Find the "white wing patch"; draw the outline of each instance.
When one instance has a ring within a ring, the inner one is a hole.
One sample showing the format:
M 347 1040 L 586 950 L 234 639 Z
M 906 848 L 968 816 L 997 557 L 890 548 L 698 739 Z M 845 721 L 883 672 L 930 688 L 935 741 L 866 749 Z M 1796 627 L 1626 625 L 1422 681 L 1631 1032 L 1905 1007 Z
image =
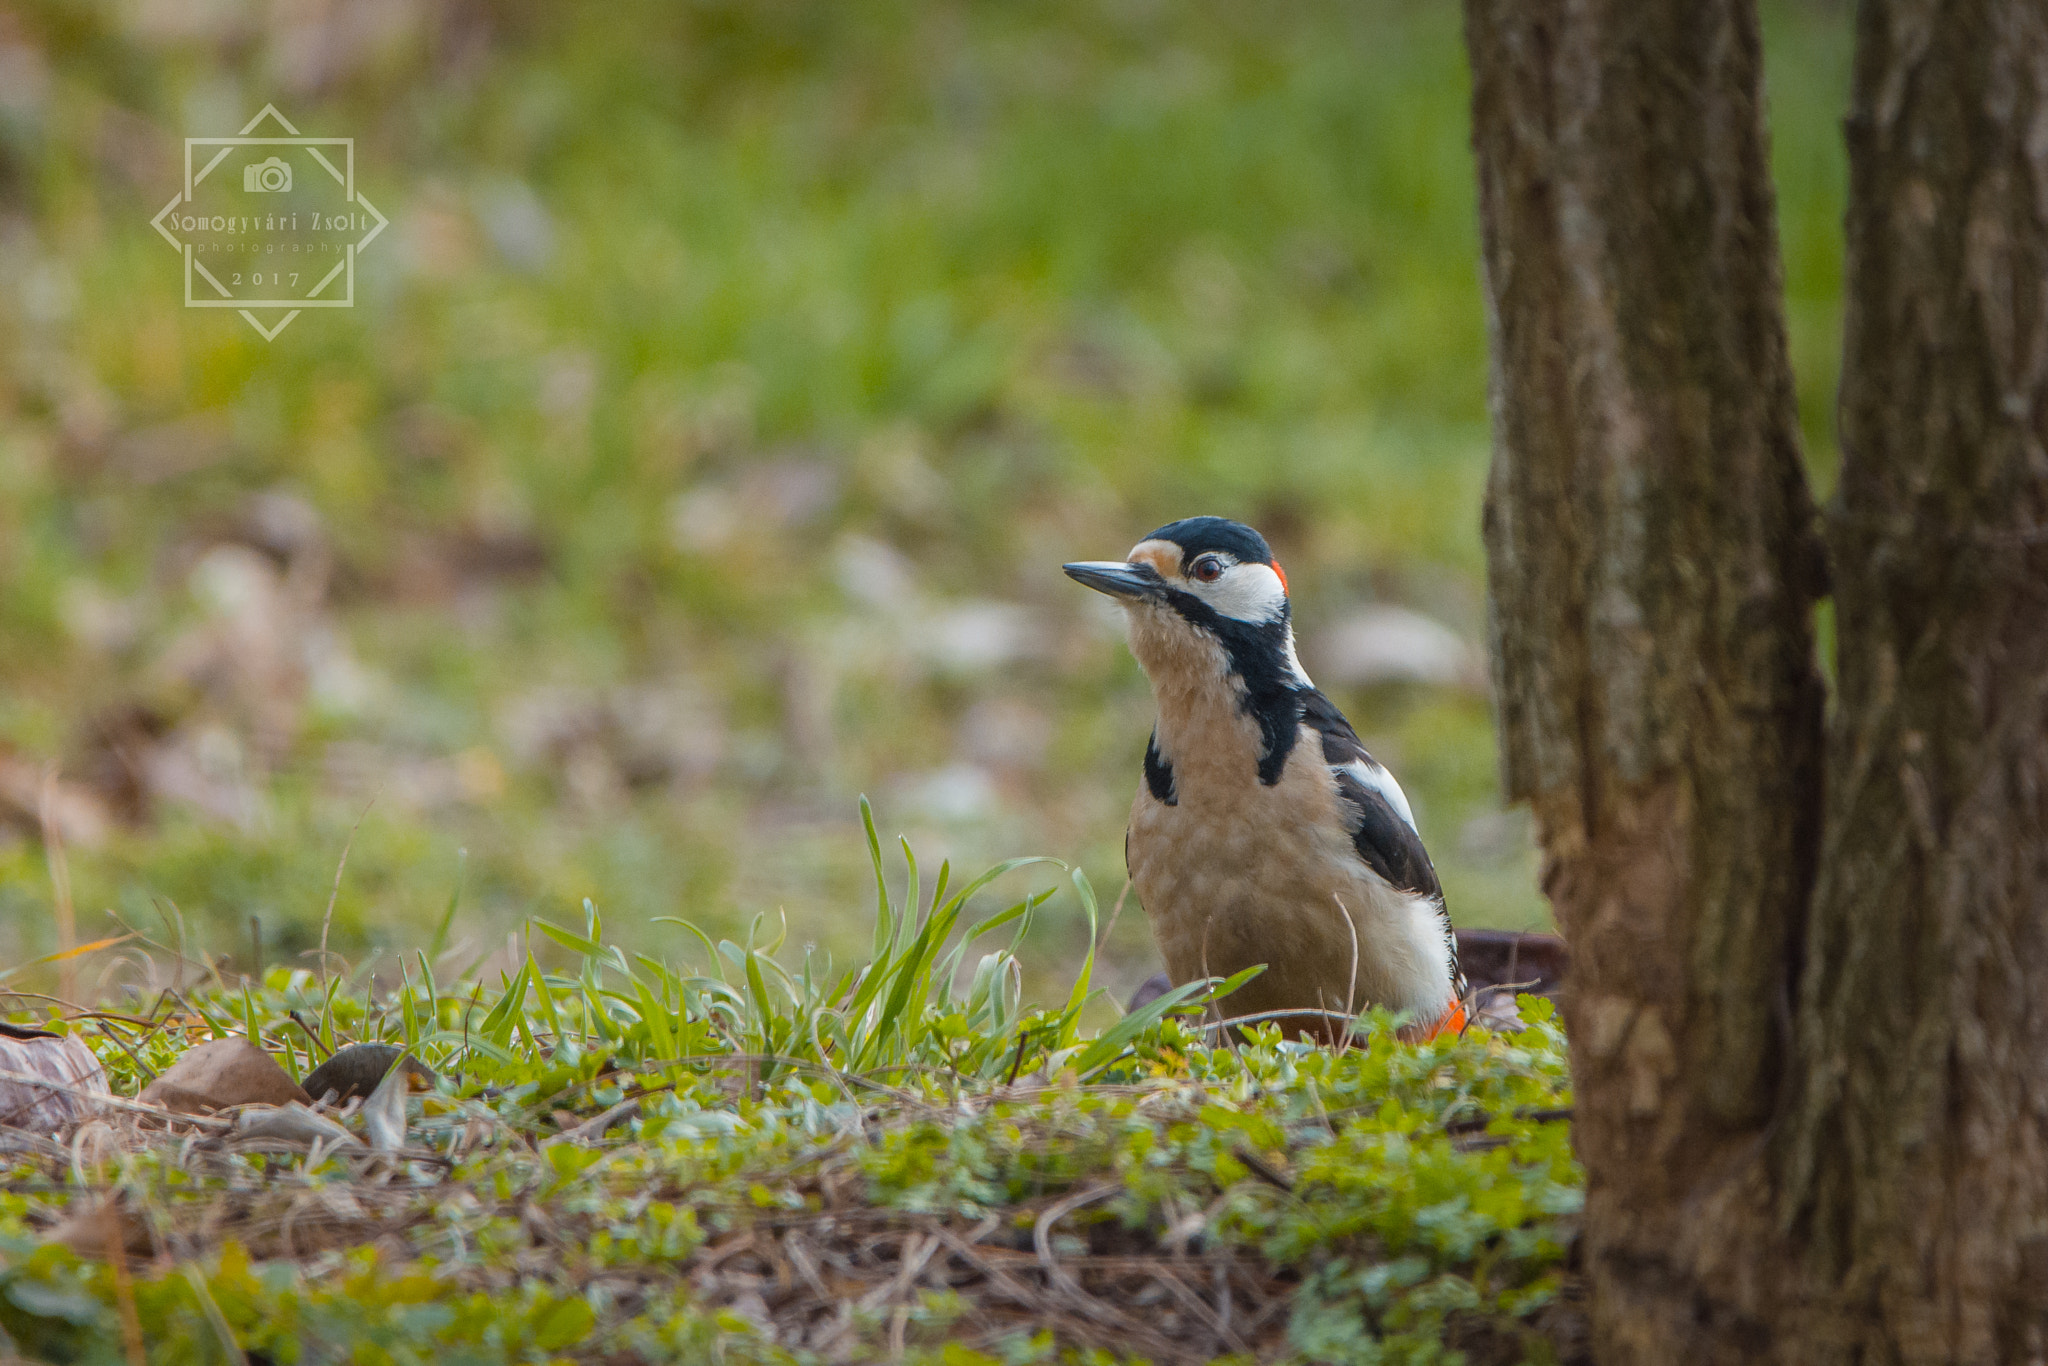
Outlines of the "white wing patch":
M 1403 791 L 1389 770 L 1372 760 L 1362 758 L 1353 760 L 1338 767 L 1354 776 L 1363 786 L 1378 793 L 1394 810 L 1412 830 L 1417 830 L 1411 807 Z

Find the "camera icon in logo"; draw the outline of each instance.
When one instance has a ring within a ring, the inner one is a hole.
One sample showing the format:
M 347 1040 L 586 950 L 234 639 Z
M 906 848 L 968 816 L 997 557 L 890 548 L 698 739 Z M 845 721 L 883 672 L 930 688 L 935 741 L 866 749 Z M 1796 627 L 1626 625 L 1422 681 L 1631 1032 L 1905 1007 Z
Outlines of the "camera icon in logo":
M 243 170 L 243 188 L 245 192 L 255 193 L 270 192 L 289 192 L 293 186 L 293 168 L 280 157 L 273 156 L 265 161 L 245 166 Z

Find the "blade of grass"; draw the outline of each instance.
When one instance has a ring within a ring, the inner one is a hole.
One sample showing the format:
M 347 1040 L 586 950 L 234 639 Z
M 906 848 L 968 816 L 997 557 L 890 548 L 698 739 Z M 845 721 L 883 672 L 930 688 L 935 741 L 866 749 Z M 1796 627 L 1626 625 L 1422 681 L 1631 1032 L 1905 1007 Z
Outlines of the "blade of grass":
M 858 799 L 863 828 L 868 845 L 877 891 L 877 909 L 875 935 L 871 953 L 871 961 L 884 962 L 889 957 L 895 934 L 895 912 L 888 889 L 879 839 L 869 801 L 864 794 Z
M 514 1031 L 513 1016 L 523 1008 L 529 974 L 527 964 L 522 964 L 515 975 L 507 981 L 502 995 L 479 1027 L 479 1034 L 502 1048 L 508 1043 Z
M 467 849 L 458 849 L 458 866 L 456 879 L 447 901 L 446 907 L 428 947 L 426 951 L 426 958 L 437 960 L 445 949 L 455 915 L 458 907 L 466 873 Z

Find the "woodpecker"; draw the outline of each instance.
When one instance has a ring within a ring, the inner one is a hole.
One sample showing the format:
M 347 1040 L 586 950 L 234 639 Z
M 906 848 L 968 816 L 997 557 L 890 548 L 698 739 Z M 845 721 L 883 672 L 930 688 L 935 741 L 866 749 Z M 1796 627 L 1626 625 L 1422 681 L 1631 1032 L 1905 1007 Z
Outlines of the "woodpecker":
M 1399 783 L 1366 750 L 1349 722 L 1305 674 L 1296 655 L 1286 575 L 1258 531 L 1223 517 L 1195 517 L 1160 526 L 1119 561 L 1066 563 L 1066 575 L 1115 599 L 1125 611 L 1130 647 L 1150 680 L 1157 712 L 1126 834 L 1126 865 L 1175 984 L 1265 966 L 1229 1003 L 1232 1015 L 1325 1011 L 1282 1018 L 1286 1027 L 1334 1041 L 1344 1030 L 1341 1018 L 1375 1005 L 1410 1013 L 1412 1038 L 1463 1028 L 1466 989 L 1440 884 Z

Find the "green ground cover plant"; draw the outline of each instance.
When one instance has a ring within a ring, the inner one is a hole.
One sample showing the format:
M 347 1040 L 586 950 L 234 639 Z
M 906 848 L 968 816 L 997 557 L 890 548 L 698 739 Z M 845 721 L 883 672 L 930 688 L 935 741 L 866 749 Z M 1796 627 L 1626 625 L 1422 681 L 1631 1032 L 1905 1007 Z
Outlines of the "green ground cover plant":
M 926 886 L 907 843 L 895 878 L 866 817 L 877 899 L 871 951 L 852 969 L 780 954 L 780 930 L 718 941 L 677 920 L 669 953 L 627 953 L 609 942 L 595 907 L 575 926 L 533 921 L 524 959 L 490 981 L 436 976 L 439 935 L 394 979 L 279 965 L 258 983 L 217 977 L 68 1020 L 107 1067 L 116 1095 L 129 1096 L 191 1041 L 239 1034 L 260 1040 L 297 1076 L 347 1041 L 396 1042 L 439 1073 L 433 1088 L 365 1103 L 402 1106 L 401 1139 L 377 1144 L 375 1116 L 343 1115 L 371 1146 L 239 1138 L 233 1119 L 196 1119 L 169 1133 L 121 1110 L 60 1143 L 17 1141 L 0 1192 L 0 1347 L 43 1360 L 133 1366 L 140 1362 L 933 1361 L 955 1366 L 1034 1361 L 1542 1362 L 1569 1355 L 1576 1320 L 1566 1264 L 1580 1201 L 1562 1037 L 1547 1001 L 1522 998 L 1523 1028 L 1406 1044 L 1384 1012 L 1367 1015 L 1347 1048 L 1309 1047 L 1255 1023 L 1233 1038 L 1204 1026 L 1203 1011 L 1227 1012 L 1230 982 L 1197 983 L 1095 1032 L 1081 1018 L 1094 988 L 1091 954 L 1058 1005 L 1028 1005 L 1017 951 L 1035 913 L 1057 894 L 1100 930 L 1086 874 L 1046 860 L 1014 860 L 957 886 L 945 865 Z

